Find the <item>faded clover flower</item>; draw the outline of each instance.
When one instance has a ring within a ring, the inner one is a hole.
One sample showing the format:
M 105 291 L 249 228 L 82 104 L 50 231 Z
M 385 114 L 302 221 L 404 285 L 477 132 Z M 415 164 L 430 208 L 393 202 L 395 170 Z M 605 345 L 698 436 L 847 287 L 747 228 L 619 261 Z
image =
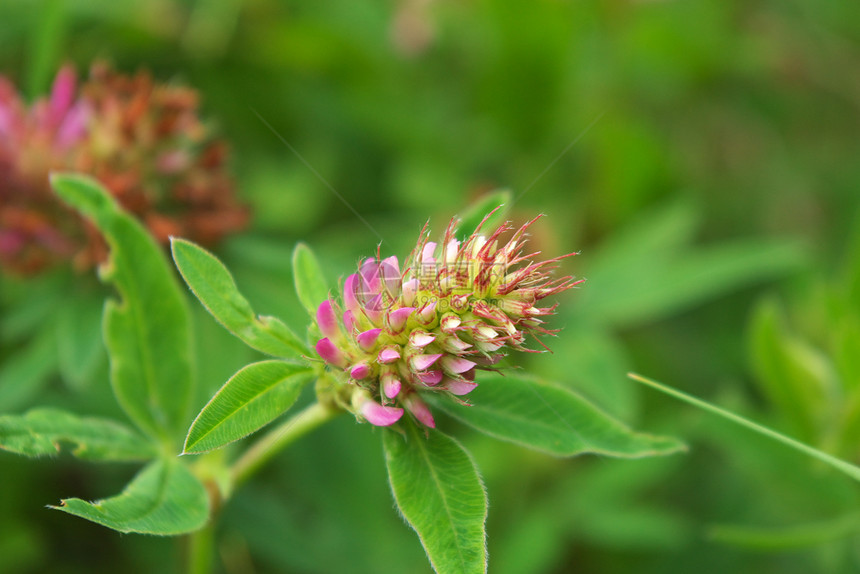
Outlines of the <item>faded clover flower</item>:
M 50 170 L 80 171 L 98 178 L 124 207 L 143 221 L 159 241 L 165 243 L 170 235 L 182 235 L 211 246 L 224 235 L 245 227 L 248 211 L 235 200 L 233 183 L 226 170 L 227 148 L 198 117 L 198 94 L 189 88 L 155 83 L 146 72 L 123 76 L 101 62 L 91 67 L 90 77 L 78 86 L 72 67 L 63 67 L 56 76 L 50 96 L 26 106 L 10 81 L 0 76 L 0 266 L 24 274 L 36 272 L 55 263 L 71 258 L 77 268 L 86 268 L 104 259 L 107 251 L 98 233 L 55 199 L 48 184 Z
M 428 241 L 427 226 L 410 258 L 412 264 L 402 272 L 397 257 L 365 259 L 356 273 L 346 278 L 343 287 L 343 307 L 328 299 L 318 307 L 316 321 L 323 338 L 316 343 L 316 351 L 329 366 L 339 370 L 354 390 L 347 406 L 356 416 L 378 426 L 388 426 L 400 420 L 405 409 L 424 426 L 435 427 L 434 419 L 421 394 L 440 393 L 468 405 L 461 397 L 476 388 L 475 370 L 489 370 L 504 357 L 506 347 L 526 352 L 525 335 L 556 334 L 544 327 L 542 317 L 552 314 L 557 306 L 537 307 L 539 301 L 582 282 L 569 276 L 552 280 L 550 272 L 559 260 L 574 253 L 536 263 L 531 260 L 540 252 L 523 254 L 528 229 L 538 217 L 516 230 L 506 244 L 500 246 L 501 236 L 515 229 L 506 222 L 488 236 L 479 233 L 489 214 L 470 237 L 461 243 L 455 237 L 456 220 L 451 220 L 441 245 Z

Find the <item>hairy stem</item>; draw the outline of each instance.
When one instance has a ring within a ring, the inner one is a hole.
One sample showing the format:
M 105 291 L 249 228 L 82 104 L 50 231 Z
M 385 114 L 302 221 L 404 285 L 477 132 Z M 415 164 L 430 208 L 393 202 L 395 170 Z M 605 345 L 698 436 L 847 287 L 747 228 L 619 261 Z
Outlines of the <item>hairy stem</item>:
M 252 445 L 232 466 L 231 471 L 232 483 L 235 488 L 252 476 L 257 470 L 282 449 L 305 434 L 335 417 L 342 412 L 319 403 L 315 403 L 275 428 Z

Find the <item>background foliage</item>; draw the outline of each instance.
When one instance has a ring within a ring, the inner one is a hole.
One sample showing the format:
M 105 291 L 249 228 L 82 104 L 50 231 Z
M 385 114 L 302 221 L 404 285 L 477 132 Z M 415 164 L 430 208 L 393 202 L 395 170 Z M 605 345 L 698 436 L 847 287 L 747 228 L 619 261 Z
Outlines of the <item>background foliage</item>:
M 472 452 L 485 477 L 491 508 L 488 529 L 491 572 L 753 572 L 841 572 L 856 569 L 860 502 L 855 484 L 791 452 L 639 388 L 623 377 L 627 369 L 647 373 L 857 462 L 857 427 L 850 424 L 860 383 L 856 344 L 860 311 L 860 221 L 858 217 L 860 98 L 860 8 L 849 2 L 564 2 L 300 2 L 265 0 L 134 1 L 12 0 L 0 6 L 0 69 L 32 97 L 45 92 L 58 65 L 70 60 L 82 74 L 94 58 L 108 58 L 120 71 L 148 67 L 162 80 L 178 78 L 202 90 L 205 111 L 232 143 L 240 195 L 255 211 L 252 229 L 217 248 L 257 313 L 276 315 L 300 330 L 307 315 L 292 290 L 290 257 L 296 240 L 314 247 L 332 284 L 380 242 L 383 253 L 404 255 L 427 217 L 437 229 L 483 192 L 500 186 L 512 189 L 514 219 L 548 213 L 534 240 L 545 253 L 581 250 L 564 270 L 589 279 L 583 288 L 563 296 L 553 354 L 522 358 L 528 368 L 573 387 L 637 428 L 684 437 L 692 447 L 688 455 L 637 461 L 584 458 L 556 460 L 470 433 L 451 419 L 445 424 Z M 223 572 L 396 572 L 430 570 L 413 534 L 394 512 L 376 431 L 344 417 L 294 445 L 223 508 L 218 547 Z M 96 329 L 107 286 L 79 277 L 73 293 L 57 292 L 61 272 L 33 284 L 0 276 L 0 412 L 21 412 L 35 403 L 117 418 L 118 409 L 107 391 L 107 370 Z M 148 572 L 181 553 L 174 540 L 120 535 L 42 507 L 73 494 L 89 501 L 122 488 L 138 467 L 85 467 L 68 459 L 34 462 L 1 455 L 0 572 Z M 192 307 L 198 387 L 189 409 L 195 413 L 230 374 L 257 357 L 196 306 Z M 83 302 L 68 311 L 67 297 Z

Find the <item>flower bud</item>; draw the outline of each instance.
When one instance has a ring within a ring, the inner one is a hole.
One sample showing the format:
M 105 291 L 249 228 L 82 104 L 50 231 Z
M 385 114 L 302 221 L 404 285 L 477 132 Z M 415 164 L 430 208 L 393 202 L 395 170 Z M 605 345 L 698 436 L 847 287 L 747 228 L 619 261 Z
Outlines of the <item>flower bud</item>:
M 327 338 L 323 338 L 316 343 L 315 349 L 322 359 L 328 363 L 334 366 L 342 367 L 345 363 L 345 359 L 341 351 Z
M 359 391 L 354 393 L 352 401 L 353 407 L 365 420 L 376 426 L 390 426 L 399 420 L 402 416 L 404 412 L 402 408 L 383 406 L 375 402 L 366 391 Z
M 396 346 L 387 346 L 380 351 L 377 357 L 377 361 L 381 364 L 389 364 L 399 360 L 401 358 L 401 354 Z
M 426 426 L 431 428 L 435 428 L 435 422 L 431 413 L 426 404 L 419 397 L 417 393 L 410 393 L 404 396 L 403 403 L 407 410 L 419 421 Z
M 340 334 L 335 313 L 331 303 L 329 300 L 325 300 L 319 305 L 316 315 L 316 320 L 322 334 L 329 339 L 333 339 L 339 336 Z

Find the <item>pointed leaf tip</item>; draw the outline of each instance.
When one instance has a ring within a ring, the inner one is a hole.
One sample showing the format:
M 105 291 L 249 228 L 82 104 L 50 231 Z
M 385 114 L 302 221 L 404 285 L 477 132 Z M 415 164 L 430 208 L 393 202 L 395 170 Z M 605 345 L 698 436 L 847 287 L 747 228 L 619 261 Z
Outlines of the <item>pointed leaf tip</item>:
M 456 381 L 447 381 L 448 390 L 455 394 L 470 393 L 471 406 L 464 406 L 428 393 L 427 400 L 435 407 L 489 435 L 556 456 L 566 457 L 589 453 L 626 458 L 636 458 L 672 454 L 684 449 L 683 444 L 673 438 L 637 433 L 599 409 L 579 395 L 565 388 L 533 377 L 489 373 L 478 378 L 479 384 Z
M 185 465 L 175 460 L 157 460 L 140 471 L 119 495 L 91 503 L 77 498 L 62 499 L 59 506 L 50 507 L 91 521 L 124 533 L 138 533 L 167 536 L 192 532 L 204 526 L 209 518 L 209 496 L 203 484 L 190 472 Z
M 200 412 L 189 429 L 182 454 L 197 454 L 219 448 L 255 432 L 282 414 L 294 404 L 303 386 L 312 380 L 313 372 L 309 367 L 273 360 L 254 363 L 241 369 L 229 379 Z

